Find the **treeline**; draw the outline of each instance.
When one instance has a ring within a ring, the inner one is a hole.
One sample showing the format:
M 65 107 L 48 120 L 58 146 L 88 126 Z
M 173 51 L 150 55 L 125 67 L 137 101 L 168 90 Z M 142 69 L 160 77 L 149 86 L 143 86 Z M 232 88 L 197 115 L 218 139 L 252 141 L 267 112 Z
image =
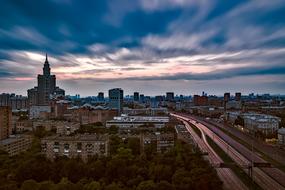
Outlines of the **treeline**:
M 113 137 L 113 147 L 111 147 L 112 155 L 105 157 L 92 157 L 86 164 L 79 159 L 70 159 L 62 157 L 53 162 L 47 160 L 44 156 L 40 154 L 40 148 L 39 141 L 35 141 L 31 150 L 20 155 L 11 158 L 4 152 L 0 152 L 0 190 L 66 190 L 118 190 L 122 189 L 151 190 L 187 190 L 191 189 L 195 190 L 212 189 L 222 189 L 222 185 L 216 174 L 215 170 L 204 161 L 200 155 L 193 153 L 192 148 L 188 145 L 177 142 L 175 147 L 169 151 L 163 154 L 158 154 L 153 151 L 147 151 L 147 153 L 139 153 L 138 142 L 134 139 L 127 142 L 119 141 L 117 137 Z

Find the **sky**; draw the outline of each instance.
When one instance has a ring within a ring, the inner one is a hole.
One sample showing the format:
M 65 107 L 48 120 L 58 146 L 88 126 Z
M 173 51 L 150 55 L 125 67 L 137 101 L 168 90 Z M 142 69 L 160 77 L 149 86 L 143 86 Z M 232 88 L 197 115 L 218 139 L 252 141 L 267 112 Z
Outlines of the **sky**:
M 57 85 L 65 90 L 66 94 L 86 96 L 96 95 L 101 91 L 107 93 L 108 89 L 120 87 L 124 89 L 125 94 L 131 94 L 135 91 L 149 95 L 164 94 L 169 91 L 186 95 L 200 94 L 204 91 L 209 94 L 221 95 L 225 92 L 260 93 L 285 94 L 285 0 L 259 0 L 255 1 L 229 0 L 105 0 L 44 0 L 40 1 L 34 0 L 2 0 L 0 8 L 0 92 L 7 92 L 26 95 L 28 89 L 37 85 L 37 74 L 41 74 L 46 52 L 48 55 L 52 73 L 56 75 Z

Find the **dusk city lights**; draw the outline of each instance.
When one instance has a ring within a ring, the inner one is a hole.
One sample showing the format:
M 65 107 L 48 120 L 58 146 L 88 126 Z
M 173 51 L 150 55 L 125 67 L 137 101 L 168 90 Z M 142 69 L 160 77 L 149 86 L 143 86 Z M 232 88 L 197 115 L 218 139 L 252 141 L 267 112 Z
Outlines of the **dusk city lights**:
M 2 0 L 0 8 L 0 190 L 208 190 L 285 190 L 285 0 L 227 1 L 221 0 L 15 0 Z

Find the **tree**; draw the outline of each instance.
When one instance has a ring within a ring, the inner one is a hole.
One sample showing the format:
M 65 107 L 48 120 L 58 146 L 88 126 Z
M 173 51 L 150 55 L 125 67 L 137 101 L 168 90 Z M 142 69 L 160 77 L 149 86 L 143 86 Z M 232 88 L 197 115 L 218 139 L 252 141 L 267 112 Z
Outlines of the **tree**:
M 119 130 L 118 126 L 114 125 L 111 125 L 109 129 L 109 133 L 112 134 L 117 134 Z
M 237 118 L 234 123 L 236 125 L 244 126 L 244 120 L 241 116 L 237 116 Z
M 75 189 L 74 187 L 76 186 L 72 183 L 66 178 L 62 178 L 60 182 L 60 183 L 57 184 L 55 189 L 58 190 L 70 190 Z
M 101 190 L 102 188 L 99 182 L 95 181 L 90 182 L 92 183 L 87 184 L 84 186 L 84 190 Z
M 156 188 L 156 184 L 151 180 L 146 180 L 148 181 L 144 181 L 140 183 L 136 189 L 137 190 L 155 190 Z
M 53 182 L 51 181 L 44 181 L 40 183 L 39 186 L 39 190 L 53 190 L 54 186 L 55 186 Z
M 37 126 L 35 130 L 34 128 L 34 135 L 39 138 L 42 138 L 47 135 L 47 131 L 46 131 L 44 126 L 38 126 L 38 128 Z
M 174 190 L 174 188 L 172 184 L 171 184 L 167 181 L 160 181 L 157 185 L 156 190 Z
M 21 190 L 39 190 L 39 186 L 37 182 L 34 180 L 28 180 L 24 181 L 21 187 Z
M 106 190 L 123 190 L 118 184 L 114 183 L 108 185 L 103 189 Z
M 139 155 L 140 153 L 140 139 L 138 138 L 128 138 L 128 146 L 132 151 L 133 155 Z

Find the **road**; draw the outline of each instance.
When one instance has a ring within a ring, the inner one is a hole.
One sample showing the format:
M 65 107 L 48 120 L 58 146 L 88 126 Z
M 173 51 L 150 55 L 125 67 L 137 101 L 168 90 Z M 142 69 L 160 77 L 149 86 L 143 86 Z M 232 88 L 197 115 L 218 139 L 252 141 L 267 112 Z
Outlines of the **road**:
M 222 160 L 211 147 L 208 143 L 205 136 L 204 132 L 202 132 L 203 138 L 202 140 L 198 135 L 197 135 L 186 121 L 183 121 L 187 129 L 191 135 L 193 139 L 197 144 L 202 152 L 207 152 L 208 154 L 207 158 L 211 165 L 216 166 L 214 165 L 218 165 L 222 162 Z M 233 189 L 233 185 L 237 190 L 246 190 L 248 189 L 242 182 L 233 172 L 231 169 L 227 168 L 215 168 L 219 177 L 223 182 L 223 189 L 224 189 L 228 190 Z
M 258 150 L 272 159 L 277 161 L 278 162 L 283 165 L 285 165 L 285 150 L 281 149 L 280 148 L 266 143 L 261 140 L 254 138 L 253 145 L 254 148 Z M 221 123 L 219 123 L 212 121 L 208 121 L 208 123 L 212 124 L 215 126 L 216 125 L 221 128 L 225 130 L 238 137 L 245 142 L 250 142 L 250 144 L 252 140 L 252 136 L 250 136 L 250 134 L 245 133 L 241 131 L 236 128 L 225 125 Z
M 251 164 L 252 158 L 254 162 L 267 162 L 260 158 L 258 154 L 253 153 L 245 147 L 239 143 L 234 140 L 230 137 L 214 126 L 209 126 L 207 123 L 203 122 L 203 125 L 200 120 L 198 124 L 196 119 L 187 115 L 173 115 L 179 117 L 190 122 L 206 134 L 219 146 L 239 165 L 243 168 Z M 262 168 L 264 169 L 257 168 L 253 168 L 253 179 L 258 185 L 264 189 L 285 189 L 285 176 L 283 172 L 275 168 Z M 243 169 L 246 170 L 248 169 Z

